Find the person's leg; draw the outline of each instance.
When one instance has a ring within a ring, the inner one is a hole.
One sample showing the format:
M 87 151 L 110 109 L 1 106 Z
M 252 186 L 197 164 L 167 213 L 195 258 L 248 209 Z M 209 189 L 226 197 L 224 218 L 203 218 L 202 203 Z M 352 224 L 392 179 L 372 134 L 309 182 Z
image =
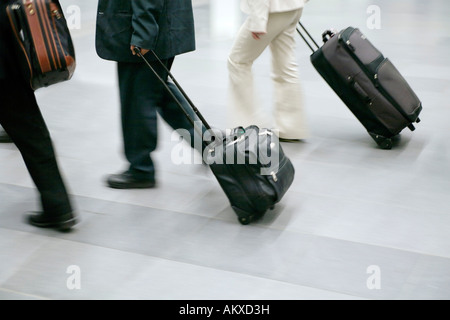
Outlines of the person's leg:
M 150 155 L 156 148 L 157 144 L 157 115 L 156 110 L 159 100 L 158 93 L 152 88 L 152 84 L 148 78 L 154 76 L 149 73 L 146 65 L 138 63 L 118 63 L 119 84 L 121 104 L 121 114 L 125 156 L 130 164 L 129 169 L 137 178 L 148 179 L 154 179 L 155 175 L 154 165 Z
M 203 135 L 206 131 L 206 127 L 202 123 L 198 116 L 195 113 L 192 107 L 175 84 L 171 81 L 167 81 L 166 83 L 171 92 L 170 94 L 164 87 L 164 98 L 161 107 L 158 111 L 162 118 L 166 121 L 169 126 L 175 130 L 183 130 L 186 132 L 180 132 L 181 136 L 189 139 L 185 142 L 189 143 L 192 148 L 197 150 L 201 155 L 203 152 L 203 148 L 202 143 Z M 170 71 L 174 59 L 169 59 L 166 66 Z M 186 114 L 187 113 L 194 123 L 193 125 Z M 183 106 L 180 108 L 178 101 Z
M 229 123 L 231 127 L 255 125 L 262 127 L 266 127 L 270 122 L 267 117 L 262 111 L 259 105 L 254 86 L 254 79 L 252 69 L 255 60 L 262 54 L 269 44 L 271 40 L 271 35 L 262 36 L 259 40 L 254 40 L 248 26 L 248 19 L 240 28 L 228 58 L 229 86 L 229 108 L 228 112 L 229 116 Z
M 14 142 L 21 153 L 27 168 L 41 196 L 43 214 L 29 221 L 33 224 L 44 227 L 72 227 L 75 223 L 72 206 L 63 179 L 60 173 L 50 135 L 36 101 L 34 92 L 30 89 L 8 80 L 0 81 L 0 122 Z
M 118 63 L 119 86 L 121 105 L 121 113 L 124 148 L 124 152 L 129 165 L 128 171 L 122 174 L 112 175 L 107 180 L 109 186 L 113 188 L 125 189 L 126 188 L 150 188 L 155 186 L 155 167 L 150 154 L 157 148 L 157 111 L 162 102 L 164 95 L 164 88 L 152 71 L 143 63 Z M 157 62 L 151 62 L 156 71 L 161 75 L 163 79 L 167 79 L 167 74 Z
M 291 139 L 307 139 L 308 133 L 305 115 L 303 108 L 303 98 L 299 78 L 296 51 L 296 27 L 301 15 L 302 10 L 289 11 L 291 12 L 272 14 L 270 15 L 268 28 L 274 28 L 278 30 L 282 25 L 284 30 L 271 42 L 272 64 L 275 102 L 274 115 L 276 123 L 276 129 L 279 129 L 280 138 Z
M 10 137 L 6 132 L 2 126 L 0 124 L 0 143 L 8 143 L 12 142 L 11 138 Z

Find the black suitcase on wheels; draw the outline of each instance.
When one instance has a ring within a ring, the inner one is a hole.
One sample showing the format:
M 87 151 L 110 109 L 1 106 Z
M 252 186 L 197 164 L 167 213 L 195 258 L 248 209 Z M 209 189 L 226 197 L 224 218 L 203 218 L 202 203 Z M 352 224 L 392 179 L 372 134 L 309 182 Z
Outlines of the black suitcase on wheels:
M 246 128 L 238 127 L 225 134 L 218 130 L 213 130 L 173 76 L 166 67 L 167 73 L 185 100 L 180 101 L 167 84 L 155 71 L 151 65 L 140 52 L 139 48 L 135 48 L 136 52 L 157 76 L 202 138 L 202 150 L 204 163 L 208 164 L 228 198 L 241 224 L 245 225 L 260 218 L 277 203 L 282 199 L 294 180 L 295 170 L 289 158 L 285 155 L 275 132 L 269 129 L 262 129 L 256 126 L 250 126 Z M 155 53 L 151 51 L 155 58 L 164 66 Z
M 234 211 L 242 224 L 247 224 L 262 217 L 268 209 L 273 209 L 275 204 L 280 201 L 293 182 L 295 171 L 291 162 L 283 151 L 278 138 L 274 132 L 268 129 L 261 129 L 256 126 L 250 126 L 246 128 L 235 128 L 232 133 L 218 139 L 218 143 L 214 143 L 208 146 L 206 161 L 226 194 Z
M 314 67 L 352 112 L 366 129 L 370 135 L 382 149 L 392 149 L 392 138 L 399 134 L 403 129 L 408 128 L 413 131 L 415 130 L 414 123 L 420 122 L 419 114 L 422 110 L 422 103 L 404 78 L 388 58 L 387 58 L 376 48 L 370 42 L 358 28 L 349 27 L 339 32 L 334 32 L 326 29 L 322 36 L 324 44 L 321 48 L 301 23 L 299 22 L 298 32 L 303 39 L 313 52 L 311 56 L 311 61 Z

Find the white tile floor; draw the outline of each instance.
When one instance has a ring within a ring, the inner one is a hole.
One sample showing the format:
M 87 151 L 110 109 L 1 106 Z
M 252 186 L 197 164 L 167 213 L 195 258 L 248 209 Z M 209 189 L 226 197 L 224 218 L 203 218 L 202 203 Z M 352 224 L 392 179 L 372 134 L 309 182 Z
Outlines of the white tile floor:
M 310 1 L 305 9 L 303 20 L 317 40 L 326 27 L 340 29 L 350 25 L 359 27 L 398 67 L 423 101 L 422 121 L 415 132 L 405 131 L 393 150 L 381 151 L 310 64 L 308 48 L 298 39 L 298 54 L 308 119 L 312 135 L 306 143 L 283 146 L 298 171 L 294 183 L 281 203 L 261 221 L 246 227 L 239 224 L 222 190 L 209 170 L 198 165 L 176 165 L 169 161 L 173 144 L 167 126 L 161 125 L 160 146 L 154 157 L 158 166 L 159 187 L 153 190 L 121 191 L 105 188 L 102 177 L 126 167 L 121 152 L 118 96 L 114 63 L 103 61 L 96 56 L 94 47 L 95 1 L 80 1 L 82 29 L 73 31 L 78 61 L 77 73 L 70 82 L 37 91 L 38 99 L 54 140 L 60 163 L 82 220 L 76 230 L 67 234 L 37 229 L 24 223 L 21 213 L 38 208 L 37 196 L 20 156 L 13 145 L 0 145 L 0 299 L 287 299 L 450 299 L 450 133 L 448 129 L 450 81 L 449 2 L 445 0 L 413 1 L 347 1 L 340 0 Z M 178 57 L 172 71 L 208 120 L 216 127 L 225 126 L 227 78 L 226 60 L 233 38 L 211 36 L 209 2 L 203 1 L 195 7 L 198 51 Z M 266 52 L 254 65 L 263 108 L 271 108 L 270 55 Z M 381 29 L 369 30 L 367 8 L 371 3 L 381 8 Z M 66 272 L 69 266 L 78 266 L 81 272 L 80 289 L 70 290 L 66 284 L 72 275 Z M 378 276 L 380 288 L 370 288 L 374 276 Z M 62 0 L 63 6 L 71 5 L 71 0 Z

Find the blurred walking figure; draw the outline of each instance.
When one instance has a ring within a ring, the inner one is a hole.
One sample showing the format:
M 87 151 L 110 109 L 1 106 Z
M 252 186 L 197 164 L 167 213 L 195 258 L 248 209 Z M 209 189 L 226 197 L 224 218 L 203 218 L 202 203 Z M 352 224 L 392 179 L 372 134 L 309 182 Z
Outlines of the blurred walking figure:
M 65 230 L 69 229 L 75 225 L 76 219 L 62 178 L 58 166 L 49 132 L 38 106 L 34 93 L 28 83 L 18 75 L 19 64 L 18 57 L 14 54 L 12 33 L 6 14 L 6 6 L 13 1 L 0 1 L 0 123 L 14 142 L 22 156 L 33 181 L 40 193 L 42 205 L 42 212 L 31 213 L 27 215 L 28 222 L 35 226 Z
M 296 26 L 302 14 L 303 8 L 307 0 L 241 0 L 241 8 L 248 16 L 237 36 L 228 59 L 230 119 L 233 127 L 238 126 L 259 125 L 257 126 L 279 129 L 280 141 L 294 141 L 305 139 L 308 133 L 303 106 L 301 89 L 298 76 L 297 58 L 295 53 L 296 39 Z M 255 92 L 252 68 L 254 62 L 264 51 L 269 46 L 272 57 L 272 77 L 274 88 L 275 104 L 272 117 L 266 115 L 260 106 Z
M 110 175 L 107 179 L 107 185 L 112 188 L 122 189 L 145 188 L 153 188 L 155 184 L 155 167 L 150 154 L 157 147 L 157 112 L 174 129 L 186 129 L 193 133 L 193 127 L 157 78 L 139 56 L 135 55 L 134 49 L 138 47 L 163 79 L 167 80 L 168 74 L 148 51 L 153 49 L 166 66 L 170 70 L 176 55 L 195 50 L 195 41 L 193 11 L 191 0 L 99 0 L 97 22 L 96 46 L 98 55 L 103 59 L 117 61 L 118 71 L 123 135 L 125 156 L 129 163 L 129 169 L 122 173 Z M 168 82 L 173 92 L 183 101 L 181 95 L 172 83 Z
M 12 142 L 11 138 L 9 136 L 5 131 L 1 125 L 0 126 L 0 143 L 8 143 Z

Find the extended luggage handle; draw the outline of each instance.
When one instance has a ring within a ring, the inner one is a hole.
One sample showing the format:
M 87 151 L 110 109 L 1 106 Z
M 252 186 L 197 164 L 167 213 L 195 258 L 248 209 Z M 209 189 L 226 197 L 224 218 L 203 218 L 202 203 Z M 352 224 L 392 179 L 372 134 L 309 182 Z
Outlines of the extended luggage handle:
M 311 35 L 303 25 L 300 20 L 298 23 L 299 27 L 296 28 L 297 31 L 302 38 L 314 54 L 317 48 L 318 50 L 320 47 Z M 302 33 L 306 33 L 306 37 L 304 34 Z
M 313 53 L 317 50 L 315 48 L 319 49 L 320 47 L 314 39 L 301 22 L 300 20 L 298 23 L 299 27 L 296 28 L 299 34 L 308 46 L 312 51 Z M 327 30 L 322 33 L 322 37 L 323 43 L 325 43 L 330 39 L 338 33 L 334 30 L 330 29 Z M 306 36 L 302 33 L 305 32 Z
M 219 138 L 224 136 L 224 132 L 222 130 L 217 136 L 218 132 L 211 127 L 201 113 L 175 78 L 170 71 L 153 50 L 150 50 L 150 52 L 167 73 L 169 78 L 172 80 L 176 87 L 185 99 L 196 115 L 200 120 L 202 124 L 206 130 L 204 131 L 202 127 L 200 132 L 198 132 L 202 137 L 205 133 L 211 135 L 211 139 L 216 143 L 221 143 L 219 142 L 223 139 Z M 141 52 L 141 48 L 135 46 L 134 52 L 142 59 L 155 75 L 165 88 L 179 107 L 183 112 L 188 119 L 190 123 L 194 126 L 194 130 L 199 130 L 192 116 L 183 106 L 181 102 L 172 91 L 164 79 L 158 74 L 154 68 Z M 230 136 L 233 140 L 245 133 L 245 128 L 241 127 L 236 127 L 232 132 Z M 202 138 L 202 143 L 204 148 L 208 147 L 211 150 L 213 150 L 210 145 L 209 147 Z
M 207 130 L 211 131 L 212 129 L 211 127 L 189 97 L 175 78 L 170 71 L 153 50 L 150 50 L 151 53 L 164 69 L 175 85 L 180 92 L 192 108 L 195 114 L 201 121 Z M 182 104 L 179 100 L 171 90 L 167 84 L 162 78 L 156 71 L 150 63 L 144 56 L 141 52 L 141 48 L 135 46 L 134 51 L 147 65 L 153 72 L 158 79 L 163 85 L 183 112 L 194 127 L 195 129 L 195 121 L 192 117 L 184 108 Z

